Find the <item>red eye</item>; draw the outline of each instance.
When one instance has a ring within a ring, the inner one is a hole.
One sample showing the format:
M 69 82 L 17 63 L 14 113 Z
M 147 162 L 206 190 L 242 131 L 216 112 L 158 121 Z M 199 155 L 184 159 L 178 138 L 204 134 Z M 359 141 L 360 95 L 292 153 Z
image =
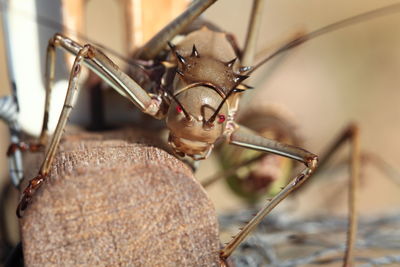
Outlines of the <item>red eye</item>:
M 176 105 L 176 110 L 179 114 L 180 113 L 183 111 L 182 107 L 178 105 L 177 107 Z
M 225 120 L 226 119 L 224 115 L 220 114 L 219 116 L 218 114 L 218 123 L 223 123 Z

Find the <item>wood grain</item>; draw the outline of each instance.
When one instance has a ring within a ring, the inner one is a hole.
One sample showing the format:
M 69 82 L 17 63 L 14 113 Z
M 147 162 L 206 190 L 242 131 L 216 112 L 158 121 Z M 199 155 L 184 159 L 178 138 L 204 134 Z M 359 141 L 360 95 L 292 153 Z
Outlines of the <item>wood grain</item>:
M 78 134 L 65 137 L 52 168 L 50 178 L 35 196 L 20 222 L 25 262 L 26 266 L 218 266 L 219 239 L 216 215 L 213 205 L 200 185 L 194 178 L 188 167 L 172 156 L 160 149 L 122 140 L 112 140 L 115 134 L 107 135 Z M 27 163 L 31 178 L 36 174 L 31 172 L 40 165 L 41 157 L 36 156 Z

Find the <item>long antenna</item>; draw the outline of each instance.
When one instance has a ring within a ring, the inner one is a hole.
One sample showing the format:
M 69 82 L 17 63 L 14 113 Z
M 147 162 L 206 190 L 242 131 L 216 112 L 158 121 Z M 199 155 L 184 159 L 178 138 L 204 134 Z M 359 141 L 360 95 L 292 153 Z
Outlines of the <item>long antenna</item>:
M 215 120 L 219 112 L 226 101 L 230 96 L 232 94 L 237 92 L 241 92 L 244 91 L 244 90 L 236 88 L 237 85 L 238 87 L 238 83 L 235 87 L 230 90 L 221 102 L 211 117 L 207 120 L 206 125 L 211 125 Z M 248 77 L 247 75 L 246 78 Z
M 358 23 L 392 13 L 396 13 L 400 11 L 400 3 L 395 4 L 391 5 L 378 9 L 377 9 L 364 13 L 339 21 L 316 30 L 302 36 L 284 45 L 252 67 L 246 74 L 249 75 L 264 64 L 269 61 L 276 56 L 284 52 L 300 45 L 305 42 L 320 36 L 327 33 L 340 29 L 344 27 L 354 25 Z

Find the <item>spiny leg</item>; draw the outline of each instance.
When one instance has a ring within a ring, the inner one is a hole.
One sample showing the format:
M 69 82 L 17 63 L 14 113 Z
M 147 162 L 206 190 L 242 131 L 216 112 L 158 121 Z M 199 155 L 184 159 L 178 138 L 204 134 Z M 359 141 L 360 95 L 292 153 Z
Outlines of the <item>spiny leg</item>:
M 228 183 L 235 183 L 232 189 L 235 191 L 235 187 L 240 188 L 238 193 L 251 194 L 258 193 L 262 194 L 272 181 L 276 180 L 285 181 L 292 172 L 295 165 L 291 163 L 282 165 L 282 162 L 289 162 L 286 159 L 275 161 L 269 170 L 272 170 L 284 168 L 286 170 L 278 173 L 274 171 L 270 172 L 267 176 L 263 175 L 255 174 L 254 170 L 266 165 L 270 165 L 273 162 L 259 164 L 257 162 L 265 160 L 267 158 L 272 159 L 278 159 L 278 155 L 268 155 L 261 153 L 246 151 L 242 148 L 235 148 L 224 144 L 219 151 L 222 170 L 213 174 L 202 181 L 202 186 L 207 187 L 222 179 L 227 179 Z M 238 123 L 251 129 L 258 134 L 282 142 L 297 146 L 300 142 L 293 120 L 279 107 L 272 105 L 267 105 L 256 109 L 251 108 L 246 111 L 239 114 L 238 119 Z M 254 180 L 250 181 L 256 176 L 263 180 L 262 185 L 258 182 L 250 186 L 253 190 L 248 188 L 247 183 L 253 184 Z M 257 171 L 258 174 L 264 171 Z M 260 185 L 265 189 L 261 190 Z M 239 184 L 243 183 L 244 187 Z M 271 187 L 277 188 L 275 185 Z
M 361 159 L 359 144 L 359 135 L 357 126 L 353 124 L 347 127 L 337 139 L 329 147 L 320 159 L 320 163 L 318 169 L 314 173 L 321 171 L 329 160 L 344 143 L 349 140 L 352 147 L 350 164 L 351 163 L 349 199 L 349 227 L 347 241 L 347 246 L 344 264 L 344 266 L 352 266 L 354 246 L 357 230 L 357 200 L 356 202 L 360 174 L 359 167 Z M 247 141 L 245 147 L 262 150 L 251 142 Z M 242 129 L 241 140 L 245 136 L 249 139 L 251 138 L 250 133 L 245 133 L 246 129 Z M 258 160 L 261 157 L 257 157 L 252 159 L 245 163 L 251 163 Z M 240 164 L 241 165 L 236 167 L 231 171 L 234 172 L 245 164 Z M 374 160 L 370 162 L 381 167 L 379 163 Z M 388 171 L 387 166 L 384 166 L 384 171 Z M 390 174 L 397 177 L 397 171 L 395 174 L 391 173 Z M 245 146 L 240 144 L 243 140 L 235 144 Z M 282 152 L 276 154 L 284 155 Z M 264 152 L 268 150 L 264 147 Z M 292 155 L 291 158 L 296 159 Z M 214 182 L 211 178 L 210 182 Z M 274 153 L 274 151 L 269 151 Z
M 81 63 L 85 55 L 87 55 L 89 48 L 86 46 L 79 51 L 72 68 L 72 71 L 70 75 L 69 84 L 66 97 L 56 129 L 53 138 L 51 139 L 50 146 L 46 154 L 38 175 L 31 180 L 30 180 L 28 185 L 23 192 L 21 200 L 17 208 L 17 216 L 21 218 L 21 211 L 25 210 L 30 202 L 34 194 L 37 190 L 43 183 L 47 177 L 51 164 L 54 158 L 56 149 L 59 143 L 61 138 L 62 132 L 65 127 L 66 122 L 71 111 L 73 102 L 73 98 L 77 91 L 77 81 L 79 77 L 80 73 Z M 48 46 L 52 48 L 53 53 L 54 51 L 54 41 Z M 45 108 L 45 122 L 46 120 L 46 114 L 48 114 L 48 110 Z M 51 92 L 46 89 L 46 95 L 49 94 Z M 46 108 L 48 108 L 48 103 L 46 102 Z M 50 84 L 47 80 L 45 84 Z M 47 123 L 42 124 L 45 126 Z M 47 95 L 46 99 L 48 101 Z M 48 66 L 46 69 L 48 70 Z
M 370 164 L 376 168 L 386 177 L 396 184 L 400 186 L 400 172 L 392 165 L 378 155 L 370 151 L 365 151 L 360 149 L 360 165 L 363 166 Z M 258 161 L 265 155 L 261 154 L 259 156 L 249 159 L 238 164 L 230 167 L 229 169 L 220 171 L 207 178 L 203 181 L 201 183 L 203 187 L 208 187 L 220 180 L 228 177 L 228 176 L 236 174 L 240 168 L 245 167 Z M 347 166 L 349 162 L 349 159 L 344 159 L 327 170 L 324 163 L 323 168 L 320 163 L 318 168 L 314 174 L 319 173 L 325 171 L 331 172 L 332 171 L 338 171 Z M 325 161 L 329 161 L 323 156 L 319 156 L 320 162 Z
M 267 203 L 237 235 L 221 250 L 220 255 L 221 259 L 223 260 L 230 256 L 231 254 L 254 228 L 258 225 L 265 216 L 270 213 L 270 211 L 293 191 L 306 181 L 315 170 L 317 166 L 318 159 L 317 156 L 303 149 L 288 145 L 282 144 L 276 141 L 265 138 L 256 134 L 243 126 L 241 126 L 232 132 L 229 137 L 229 143 L 243 147 L 258 150 L 264 152 L 268 152 L 287 157 L 304 163 L 306 167 L 279 193 Z
M 70 113 L 73 107 L 74 99 L 78 91 L 78 83 L 82 66 L 84 63 L 123 96 L 127 98 L 143 112 L 155 117 L 163 115 L 159 113 L 160 100 L 151 98 L 137 83 L 128 76 L 119 70 L 117 66 L 100 51 L 90 45 L 81 46 L 73 41 L 57 33 L 49 44 L 47 66 L 46 71 L 46 94 L 50 94 L 54 71 L 55 47 L 60 46 L 66 50 L 76 55 L 76 57 L 70 75 L 68 88 L 63 108 L 53 136 L 38 175 L 30 181 L 28 186 L 24 191 L 20 202 L 17 209 L 17 215 L 21 218 L 21 211 L 26 209 L 34 194 L 46 179 L 48 174 L 61 138 L 62 133 Z M 47 123 L 44 123 L 44 132 L 47 131 Z M 48 115 L 48 102 L 46 102 L 46 109 Z

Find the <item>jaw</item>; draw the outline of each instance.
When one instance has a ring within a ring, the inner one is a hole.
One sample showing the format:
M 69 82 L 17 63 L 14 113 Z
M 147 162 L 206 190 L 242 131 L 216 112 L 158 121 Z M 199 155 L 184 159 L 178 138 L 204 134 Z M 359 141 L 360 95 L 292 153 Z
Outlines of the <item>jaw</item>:
M 169 135 L 168 141 L 170 146 L 173 150 L 175 154 L 182 157 L 186 155 L 189 156 L 195 160 L 199 160 L 206 159 L 210 154 L 212 150 L 214 145 L 206 142 L 198 141 L 191 140 L 179 137 L 177 137 L 171 133 Z

